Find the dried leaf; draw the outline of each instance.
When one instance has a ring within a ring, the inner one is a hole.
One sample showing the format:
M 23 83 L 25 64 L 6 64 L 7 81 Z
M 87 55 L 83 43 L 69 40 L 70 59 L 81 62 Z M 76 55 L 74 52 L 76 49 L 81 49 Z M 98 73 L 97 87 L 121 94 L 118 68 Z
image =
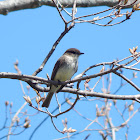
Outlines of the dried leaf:
M 124 5 L 126 5 L 128 1 L 129 0 L 125 0 L 124 3 Z
M 23 96 L 23 97 L 27 103 L 29 103 L 31 106 L 32 104 L 31 100 L 29 96 Z
M 76 129 L 72 129 L 71 132 L 72 133 L 78 131 Z
M 32 104 L 30 97 L 28 95 L 27 99 L 28 97 L 28 102 L 31 106 Z
M 139 6 L 140 8 L 140 3 L 136 4 L 133 6 L 132 12 L 133 11 L 134 12 L 136 10 L 140 10 Z
M 113 20 L 114 19 L 110 20 L 107 24 L 110 24 Z
M 135 6 L 134 4 L 132 11 L 134 12 L 137 8 L 136 4 Z
M 137 72 L 133 72 L 133 78 L 137 78 Z
M 105 68 L 104 65 L 101 70 L 100 71 L 100 72 L 104 72 Z
M 36 102 L 38 105 L 39 101 L 38 97 L 36 97 L 36 98 Z
M 131 104 L 129 107 L 128 111 L 130 112 L 134 110 L 134 105 Z
M 99 19 L 99 16 L 95 17 L 92 19 L 95 21 Z
M 134 52 L 136 52 L 138 48 L 138 47 L 137 45 L 134 49 Z
M 130 18 L 132 14 L 132 12 L 129 13 L 128 10 L 126 14 L 126 19 L 130 19 Z
M 63 130 L 63 132 L 66 132 L 67 130 L 66 126 Z
M 129 49 L 130 53 L 133 54 L 135 53 L 133 51 L 130 47 Z
M 9 105 L 9 101 L 5 101 L 5 106 L 8 106 Z
M 31 126 L 30 123 L 31 122 L 25 122 L 24 124 L 24 128 L 29 128 Z

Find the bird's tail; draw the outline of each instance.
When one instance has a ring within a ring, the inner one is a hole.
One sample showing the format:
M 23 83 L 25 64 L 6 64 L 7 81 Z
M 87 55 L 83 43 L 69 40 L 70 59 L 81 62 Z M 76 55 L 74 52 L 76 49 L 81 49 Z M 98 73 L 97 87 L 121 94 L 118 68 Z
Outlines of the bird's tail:
M 54 93 L 55 92 L 49 92 L 45 100 L 42 105 L 42 107 L 44 107 L 48 108 L 49 106 Z

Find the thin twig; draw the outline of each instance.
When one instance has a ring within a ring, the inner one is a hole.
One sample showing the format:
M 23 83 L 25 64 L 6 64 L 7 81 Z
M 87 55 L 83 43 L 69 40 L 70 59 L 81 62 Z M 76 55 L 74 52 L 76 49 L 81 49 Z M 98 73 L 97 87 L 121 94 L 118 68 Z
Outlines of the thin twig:
M 53 116 L 54 117 L 58 117 L 60 115 L 65 113 L 69 111 L 74 107 L 77 102 L 79 98 L 78 94 L 77 93 L 77 97 L 75 101 L 70 108 L 60 113 Z

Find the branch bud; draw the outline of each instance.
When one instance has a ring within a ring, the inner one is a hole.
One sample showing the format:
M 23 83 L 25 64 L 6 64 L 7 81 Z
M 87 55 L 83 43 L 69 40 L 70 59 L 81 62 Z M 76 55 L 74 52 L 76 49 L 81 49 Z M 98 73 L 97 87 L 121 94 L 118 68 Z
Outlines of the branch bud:
M 9 101 L 5 101 L 5 106 L 8 106 L 9 105 Z

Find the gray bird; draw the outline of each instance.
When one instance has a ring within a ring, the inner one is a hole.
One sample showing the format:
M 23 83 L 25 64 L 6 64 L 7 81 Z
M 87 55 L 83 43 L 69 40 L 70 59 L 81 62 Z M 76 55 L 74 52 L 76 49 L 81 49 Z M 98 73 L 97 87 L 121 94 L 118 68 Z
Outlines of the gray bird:
M 85 54 L 83 53 L 81 53 L 78 49 L 74 48 L 71 48 L 67 50 L 66 51 L 58 60 L 55 65 L 51 76 L 51 80 L 56 81 L 63 81 L 70 80 L 73 75 L 77 72 L 78 66 L 78 59 L 81 54 Z M 47 96 L 42 105 L 42 107 L 44 107 L 48 108 L 54 93 L 58 91 L 64 87 L 64 86 L 61 85 L 57 86 L 51 84 L 50 86 L 50 90 Z

